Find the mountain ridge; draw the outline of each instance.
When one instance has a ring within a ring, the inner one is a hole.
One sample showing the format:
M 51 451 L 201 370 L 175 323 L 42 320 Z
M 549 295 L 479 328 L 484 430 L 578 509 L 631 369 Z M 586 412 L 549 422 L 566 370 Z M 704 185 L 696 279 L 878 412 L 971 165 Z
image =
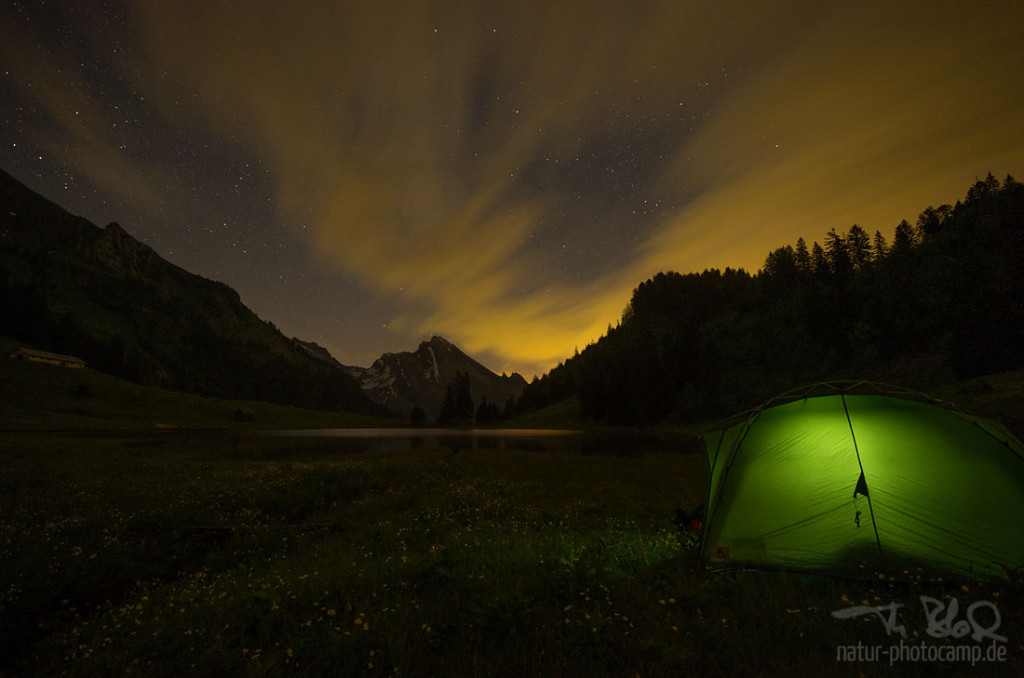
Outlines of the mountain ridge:
M 0 333 L 62 353 L 75 353 L 100 370 L 141 383 L 187 392 L 226 397 L 242 397 L 324 409 L 341 409 L 366 414 L 407 417 L 416 406 L 435 420 L 448 389 L 459 374 L 468 374 L 473 397 L 501 407 L 518 397 L 527 384 L 520 375 L 496 375 L 443 337 L 435 336 L 412 352 L 385 353 L 369 367 L 344 366 L 324 346 L 285 335 L 244 305 L 237 291 L 224 283 L 194 274 L 168 261 L 113 221 L 103 228 L 70 213 L 0 169 Z
M 140 383 L 204 395 L 275 402 L 311 408 L 385 416 L 392 414 L 368 398 L 347 371 L 315 360 L 242 303 L 238 292 L 225 284 L 189 272 L 168 261 L 113 222 L 102 228 L 70 213 L 0 169 L 0 334 L 56 352 L 78 355 L 98 369 Z
M 347 368 L 371 399 L 399 413 L 410 413 L 416 408 L 421 408 L 430 422 L 438 418 L 448 390 L 462 373 L 468 375 L 471 395 L 475 409 L 485 397 L 487 402 L 503 409 L 510 400 L 514 402 L 526 387 L 526 380 L 516 372 L 511 375 L 497 375 L 440 335 L 433 335 L 431 339 L 420 343 L 416 350 L 411 352 L 385 353 L 368 368 L 352 366 Z

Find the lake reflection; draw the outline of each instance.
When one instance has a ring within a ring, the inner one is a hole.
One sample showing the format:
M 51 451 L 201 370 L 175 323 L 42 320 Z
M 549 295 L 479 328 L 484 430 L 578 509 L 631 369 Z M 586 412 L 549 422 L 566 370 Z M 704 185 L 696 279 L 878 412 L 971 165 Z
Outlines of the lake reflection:
M 517 450 L 570 452 L 599 455 L 638 456 L 649 453 L 685 453 L 698 451 L 696 439 L 686 434 L 660 433 L 626 430 L 523 429 L 519 428 L 496 429 L 384 428 L 340 428 L 336 429 L 299 429 L 258 431 L 250 434 L 263 437 L 308 438 L 331 442 L 331 446 L 350 451 L 387 451 L 407 449 L 447 448 L 453 451 L 468 450 Z

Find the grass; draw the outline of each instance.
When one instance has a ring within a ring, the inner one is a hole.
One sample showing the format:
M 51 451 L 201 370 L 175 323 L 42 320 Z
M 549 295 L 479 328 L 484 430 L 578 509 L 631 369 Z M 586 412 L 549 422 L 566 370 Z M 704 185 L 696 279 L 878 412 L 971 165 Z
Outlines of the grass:
M 574 395 L 566 399 L 552 404 L 544 408 L 516 416 L 510 423 L 514 426 L 540 428 L 551 428 L 580 427 L 583 423 L 581 415 L 578 395 Z
M 672 524 L 673 508 L 701 503 L 705 472 L 698 454 L 654 451 L 632 456 L 582 454 L 572 449 L 453 449 L 440 446 L 386 453 L 353 451 L 327 439 L 197 437 L 160 439 L 11 434 L 0 439 L 0 673 L 13 676 L 180 675 L 440 676 L 1019 675 L 1024 671 L 1024 594 L 1018 585 L 932 577 L 916 572 L 864 572 L 863 580 L 760 572 L 715 573 L 699 568 Z M 920 595 L 959 602 L 958 622 L 971 602 L 992 601 L 1001 612 L 1006 660 L 973 668 L 966 662 L 838 662 L 837 647 L 896 643 L 874 614 L 841 621 L 829 613 L 857 604 L 903 603 L 900 622 L 921 634 L 912 644 L 987 647 L 991 641 L 928 638 Z
M 0 430 L 97 429 L 141 429 L 162 427 L 209 428 L 319 428 L 365 426 L 396 426 L 396 421 L 344 413 L 317 411 L 283 405 L 207 397 L 142 386 L 88 368 L 68 369 L 37 363 L 21 363 L 7 359 L 8 354 L 22 345 L 0 336 Z M 254 422 L 235 422 L 233 416 L 237 409 L 254 414 Z
M 705 465 L 689 437 L 679 430 L 586 432 L 542 448 L 527 438 L 516 446 L 456 448 L 457 440 L 424 440 L 418 449 L 364 452 L 354 441 L 248 437 L 234 429 L 366 426 L 395 423 L 274 405 L 227 401 L 139 387 L 91 370 L 69 370 L 2 360 L 0 364 L 0 669 L 0 676 L 189 675 L 437 676 L 1024 675 L 1024 594 L 1019 583 L 977 581 L 912 570 L 866 571 L 845 579 L 777 572 L 718 573 L 702 569 L 672 523 L 675 507 L 693 508 L 703 500 Z M 829 613 L 856 605 L 902 604 L 897 620 L 908 630 L 908 647 L 980 650 L 994 646 L 989 639 L 931 637 L 921 595 L 942 601 L 953 632 L 975 602 L 978 625 L 992 625 L 991 603 L 999 607 L 1003 661 L 975 666 L 965 661 L 837 661 L 840 649 L 898 644 L 874 613 L 839 620 Z M 1020 372 L 952 385 L 940 398 L 1021 412 Z M 569 400 L 517 425 L 556 426 L 578 419 L 578 404 Z M 168 435 L 146 432 L 157 427 L 225 429 L 216 433 Z M 255 411 L 255 423 L 233 422 L 236 408 Z M 16 348 L 0 337 L 0 352 Z
M 1024 370 L 1017 370 L 988 375 L 958 382 L 948 386 L 935 388 L 931 395 L 956 403 L 984 409 L 994 413 L 993 417 L 1001 419 L 1005 425 L 1019 437 L 1024 437 Z

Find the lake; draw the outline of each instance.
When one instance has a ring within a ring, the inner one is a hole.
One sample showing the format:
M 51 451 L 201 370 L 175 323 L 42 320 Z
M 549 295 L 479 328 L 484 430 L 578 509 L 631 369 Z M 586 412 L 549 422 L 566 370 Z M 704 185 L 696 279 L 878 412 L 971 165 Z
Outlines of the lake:
M 244 435 L 263 437 L 327 439 L 337 442 L 339 448 L 349 451 L 357 450 L 378 451 L 435 447 L 444 447 L 457 451 L 465 449 L 482 450 L 528 450 L 623 456 L 639 456 L 649 453 L 691 453 L 701 451 L 695 437 L 679 433 L 659 433 L 631 430 L 605 430 L 501 428 L 470 429 L 414 428 L 338 428 L 334 429 L 298 429 L 253 431 Z
M 350 453 L 445 448 L 453 451 L 470 450 L 512 451 L 516 450 L 638 457 L 648 454 L 683 454 L 702 453 L 703 449 L 695 436 L 682 432 L 656 432 L 631 429 L 563 429 L 495 428 L 462 429 L 395 427 L 385 428 L 261 429 L 215 428 L 101 429 L 17 431 L 19 435 L 31 438 L 63 438 L 67 437 L 116 439 L 127 447 L 145 447 L 180 440 L 228 440 L 235 450 L 247 440 L 286 440 L 305 441 L 326 452 Z

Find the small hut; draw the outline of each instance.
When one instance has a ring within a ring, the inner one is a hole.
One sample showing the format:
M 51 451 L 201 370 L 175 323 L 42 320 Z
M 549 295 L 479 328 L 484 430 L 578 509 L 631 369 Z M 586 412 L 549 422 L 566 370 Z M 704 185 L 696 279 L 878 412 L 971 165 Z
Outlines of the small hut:
M 85 360 L 72 356 L 59 354 L 25 348 L 19 348 L 10 354 L 11 359 L 18 362 L 35 362 L 42 363 L 69 368 L 84 368 L 86 364 Z

